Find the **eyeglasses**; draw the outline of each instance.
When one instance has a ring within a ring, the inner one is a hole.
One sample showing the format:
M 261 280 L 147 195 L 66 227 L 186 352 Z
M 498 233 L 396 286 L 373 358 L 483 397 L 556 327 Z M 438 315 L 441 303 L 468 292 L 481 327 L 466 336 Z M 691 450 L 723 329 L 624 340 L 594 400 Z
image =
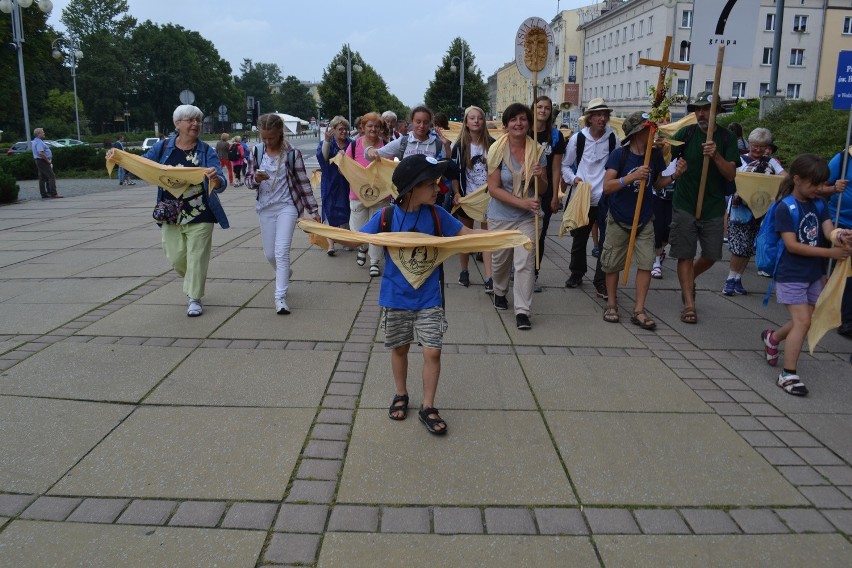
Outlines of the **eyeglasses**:
M 186 119 L 182 119 L 179 121 L 187 122 L 191 124 L 200 124 L 202 123 L 202 119 L 196 118 L 188 118 Z

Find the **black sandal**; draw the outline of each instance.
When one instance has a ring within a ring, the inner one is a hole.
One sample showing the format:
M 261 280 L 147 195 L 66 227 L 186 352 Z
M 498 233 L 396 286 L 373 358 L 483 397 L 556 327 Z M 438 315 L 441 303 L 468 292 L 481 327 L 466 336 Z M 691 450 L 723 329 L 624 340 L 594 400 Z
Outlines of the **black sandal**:
M 438 435 L 445 435 L 447 431 L 447 425 L 445 421 L 440 418 L 438 409 L 430 407 L 419 409 L 418 415 L 420 420 L 431 434 Z M 438 415 L 438 418 L 429 418 L 431 414 Z M 437 427 L 441 425 L 441 429 Z
M 409 397 L 406 393 L 405 395 L 395 395 L 392 401 L 392 405 L 388 408 L 388 415 L 390 419 L 398 421 L 404 420 L 407 416 Z M 402 416 L 395 416 L 394 413 L 402 412 Z M 404 404 L 398 405 L 397 403 L 401 402 Z

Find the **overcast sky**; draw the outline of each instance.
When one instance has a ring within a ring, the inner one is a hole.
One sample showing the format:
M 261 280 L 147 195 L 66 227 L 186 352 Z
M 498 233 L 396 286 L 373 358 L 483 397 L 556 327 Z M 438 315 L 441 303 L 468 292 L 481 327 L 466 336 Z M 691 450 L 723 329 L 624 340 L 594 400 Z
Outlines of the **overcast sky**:
M 385 80 L 391 92 L 411 107 L 421 102 L 429 83 L 454 37 L 461 37 L 470 45 L 484 80 L 505 62 L 514 60 L 514 35 L 525 18 L 537 16 L 549 22 L 559 10 L 567 10 L 594 3 L 590 0 L 454 0 L 446 2 L 392 0 L 128 0 L 129 11 L 140 23 L 149 19 L 159 24 L 172 23 L 197 32 L 214 44 L 221 57 L 230 62 L 234 74 L 238 74 L 243 59 L 278 64 L 284 76 L 293 75 L 302 80 L 319 81 L 325 68 L 344 43 L 349 43 Z M 62 31 L 61 14 L 70 0 L 53 0 L 54 8 L 48 22 Z

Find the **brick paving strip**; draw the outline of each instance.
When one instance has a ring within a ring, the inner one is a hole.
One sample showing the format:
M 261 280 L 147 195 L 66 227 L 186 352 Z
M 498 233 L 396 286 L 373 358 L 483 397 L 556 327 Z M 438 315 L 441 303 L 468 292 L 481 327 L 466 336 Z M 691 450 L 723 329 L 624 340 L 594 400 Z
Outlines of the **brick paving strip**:
M 335 502 L 351 431 L 379 321 L 378 281 L 372 281 L 346 342 L 318 342 L 86 336 L 84 328 L 178 278 L 170 271 L 44 335 L 0 335 L 0 339 L 21 343 L 0 357 L 0 372 L 59 341 L 200 348 L 318 350 L 340 353 L 282 502 L 179 500 L 0 494 L 0 517 L 56 521 L 257 530 L 269 532 L 259 563 L 314 564 L 325 531 L 376 533 L 542 535 L 648 534 L 675 535 L 834 533 L 852 534 L 852 467 L 719 364 L 729 358 L 763 358 L 763 351 L 702 351 L 671 328 L 660 324 L 656 332 L 629 328 L 645 348 L 624 349 L 579 347 L 446 344 L 444 353 L 531 354 L 554 354 L 597 357 L 657 357 L 663 362 L 811 502 L 812 507 L 582 507 L 489 506 L 357 505 Z M 257 229 L 214 250 L 215 257 L 258 234 Z M 817 352 L 813 359 L 847 361 L 843 356 Z

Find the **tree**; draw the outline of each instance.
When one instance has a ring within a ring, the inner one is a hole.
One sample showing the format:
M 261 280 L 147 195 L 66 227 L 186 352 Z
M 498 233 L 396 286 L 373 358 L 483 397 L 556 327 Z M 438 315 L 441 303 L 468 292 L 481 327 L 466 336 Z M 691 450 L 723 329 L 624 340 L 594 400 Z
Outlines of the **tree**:
M 289 75 L 281 85 L 279 93 L 273 97 L 273 102 L 274 108 L 281 112 L 302 118 L 307 120 L 316 114 L 316 103 L 313 97 L 309 94 L 308 89 L 296 76 Z
M 105 32 L 117 38 L 127 37 L 137 23 L 136 19 L 128 14 L 129 6 L 127 0 L 71 0 L 68 5 L 62 12 L 60 20 L 65 26 L 70 36 L 75 39 L 80 40 L 98 32 Z
M 488 88 L 479 69 L 475 68 L 475 58 L 468 45 L 463 39 L 457 37 L 452 42 L 441 64 L 435 72 L 435 78 L 431 81 L 424 97 L 426 104 L 435 112 L 443 112 L 450 116 L 459 116 L 460 84 L 461 65 L 465 65 L 464 76 L 465 80 L 462 100 L 464 108 L 471 105 L 479 106 L 488 114 L 489 108 Z M 451 68 L 453 63 L 457 68 L 455 72 Z M 464 62 L 459 61 L 464 52 Z M 454 63 L 453 57 L 457 58 Z
M 273 96 L 271 90 L 271 86 L 281 84 L 284 79 L 278 64 L 262 63 L 255 63 L 250 59 L 244 59 L 240 67 L 241 76 L 234 77 L 235 86 L 244 92 L 244 96 L 252 96 L 260 105 L 261 113 L 269 112 L 274 110 Z M 247 107 L 244 100 L 241 108 Z

